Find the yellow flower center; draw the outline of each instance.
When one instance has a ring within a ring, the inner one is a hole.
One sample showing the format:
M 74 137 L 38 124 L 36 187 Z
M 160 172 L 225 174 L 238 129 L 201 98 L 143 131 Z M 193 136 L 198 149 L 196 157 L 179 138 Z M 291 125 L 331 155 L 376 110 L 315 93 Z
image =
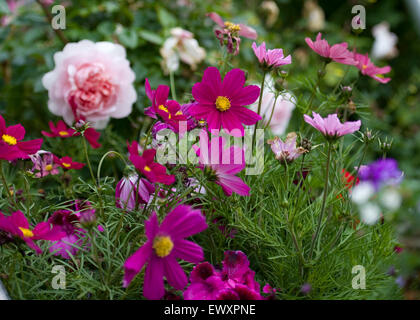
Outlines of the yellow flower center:
M 19 227 L 19 228 L 23 234 L 24 237 L 27 238 L 32 238 L 34 235 L 32 231 L 26 228 Z
M 10 145 L 16 145 L 17 143 L 17 141 L 15 137 L 5 134 L 3 134 L 2 137 L 3 141 Z
M 72 165 L 68 163 L 64 163 L 63 161 L 62 165 L 66 168 L 72 167 L 70 166 Z
M 216 100 L 216 108 L 220 111 L 227 111 L 231 106 L 230 102 L 228 98 L 224 96 L 218 96 Z
M 175 116 L 178 116 L 183 115 L 182 111 L 180 110 L 176 112 Z
M 241 28 L 240 27 L 238 24 L 235 24 L 231 22 L 227 21 L 224 24 L 227 29 L 231 32 L 233 33 L 238 32 L 239 32 Z
M 151 168 L 150 167 L 146 165 L 144 168 L 144 169 L 146 172 L 150 172 L 151 170 Z
M 155 238 L 153 242 L 153 249 L 154 249 L 157 256 L 163 258 L 169 255 L 171 252 L 174 246 L 173 242 L 169 236 L 159 236 Z
M 159 105 L 158 109 L 159 109 L 169 114 L 168 118 L 171 119 L 171 115 L 168 109 L 163 105 Z
M 59 131 L 59 135 L 62 136 L 67 136 L 69 133 L 66 131 Z
M 367 65 L 363 64 L 365 65 L 362 65 L 362 69 L 364 70 L 367 69 Z
M 50 164 L 49 164 L 45 166 L 45 168 L 47 171 L 51 171 L 53 168 L 54 167 Z

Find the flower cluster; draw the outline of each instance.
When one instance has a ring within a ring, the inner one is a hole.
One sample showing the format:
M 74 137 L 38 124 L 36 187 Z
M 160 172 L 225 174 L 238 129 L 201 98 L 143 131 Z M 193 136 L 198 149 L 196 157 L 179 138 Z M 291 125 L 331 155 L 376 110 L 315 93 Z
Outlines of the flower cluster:
M 203 262 L 194 267 L 190 275 L 190 284 L 184 292 L 184 300 L 263 300 L 264 298 L 260 292 L 260 285 L 255 279 L 255 272 L 249 268 L 249 261 L 246 256 L 242 251 L 226 251 L 224 254 L 225 258 L 222 263 L 223 267 L 221 270 L 217 270 L 214 266 L 207 262 Z M 267 292 L 265 286 L 263 291 Z
M 360 167 L 359 173 L 360 183 L 354 187 L 351 198 L 354 203 L 358 206 L 362 221 L 368 224 L 375 224 L 381 216 L 381 207 L 389 211 L 395 211 L 400 207 L 402 199 L 397 187 L 401 182 L 403 178 L 403 173 L 399 170 L 397 161 L 393 159 L 380 159 L 368 165 Z
M 321 56 L 328 60 L 326 62 L 334 61 L 342 64 L 356 66 L 362 74 L 370 77 L 381 83 L 388 83 L 392 78 L 384 78 L 383 75 L 392 71 L 390 66 L 380 68 L 374 65 L 369 58 L 367 53 L 363 54 L 357 53 L 355 50 L 352 52 L 348 50 L 348 44 L 344 42 L 330 46 L 326 39 L 322 39 L 321 33 L 318 33 L 315 41 L 313 41 L 309 38 L 304 39 L 311 49 Z

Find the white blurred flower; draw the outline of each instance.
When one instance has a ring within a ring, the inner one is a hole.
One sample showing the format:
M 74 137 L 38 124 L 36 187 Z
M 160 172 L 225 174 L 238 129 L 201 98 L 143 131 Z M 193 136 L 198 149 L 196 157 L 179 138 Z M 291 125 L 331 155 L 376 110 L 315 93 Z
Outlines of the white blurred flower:
M 402 198 L 399 192 L 394 188 L 386 188 L 382 193 L 380 197 L 380 200 L 383 206 L 389 210 L 394 211 L 398 209 L 401 205 L 402 201 Z
M 372 50 L 372 57 L 378 59 L 390 59 L 396 57 L 398 54 L 398 50 L 396 46 L 398 39 L 397 35 L 391 32 L 390 33 L 390 28 L 389 23 L 383 21 L 382 23 L 375 25 L 372 30 L 372 33 L 375 39 Z
M 380 208 L 375 204 L 369 202 L 364 204 L 359 208 L 360 210 L 361 221 L 369 225 L 373 225 L 374 224 L 380 219 L 381 213 Z
M 264 1 L 261 3 L 261 7 L 267 14 L 266 25 L 269 27 L 273 26 L 276 21 L 277 21 L 279 13 L 279 9 L 275 1 Z
M 196 65 L 205 59 L 206 54 L 205 50 L 199 46 L 197 40 L 193 38 L 194 35 L 190 32 L 181 28 L 177 27 L 170 30 L 171 36 L 164 43 L 160 51 L 163 58 L 163 68 L 165 72 L 175 72 L 179 67 L 179 62 L 180 60 L 189 65 L 193 71 L 196 69 Z
M 270 124 L 269 126 L 274 135 L 280 135 L 284 134 L 288 126 L 292 113 L 295 108 L 296 102 L 296 98 L 291 93 L 286 91 L 281 93 L 277 98 L 274 92 L 273 93 L 274 82 L 271 76 L 267 76 L 265 82 L 265 86 L 262 99 L 260 116 L 262 116 L 264 125 L 266 125 L 270 120 Z M 255 103 L 250 106 L 250 109 L 256 112 L 258 111 L 258 104 L 259 98 Z M 271 118 L 272 111 L 273 114 Z
M 359 205 L 365 204 L 375 192 L 375 188 L 374 185 L 369 182 L 361 182 L 352 188 L 351 198 L 353 202 Z
M 307 26 L 309 31 L 315 32 L 324 29 L 325 25 L 325 15 L 323 9 L 318 5 L 316 1 L 311 0 L 307 0 L 304 4 L 303 14 L 304 16 L 307 20 Z

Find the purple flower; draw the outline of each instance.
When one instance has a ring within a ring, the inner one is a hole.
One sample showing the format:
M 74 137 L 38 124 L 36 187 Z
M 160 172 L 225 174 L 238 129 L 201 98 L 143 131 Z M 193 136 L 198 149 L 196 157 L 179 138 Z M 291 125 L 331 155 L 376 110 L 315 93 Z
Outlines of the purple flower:
M 50 174 L 53 175 L 59 174 L 59 169 L 58 171 L 59 165 L 54 162 L 54 156 L 51 152 L 40 150 L 34 154 L 29 156 L 33 163 L 33 167 L 31 171 L 36 178 L 41 178 L 46 176 Z
M 309 294 L 312 289 L 311 285 L 308 283 L 306 283 L 302 285 L 301 289 L 301 293 L 303 293 L 305 295 Z
M 345 135 L 350 134 L 360 129 L 361 124 L 361 120 L 355 121 L 348 121 L 343 124 L 338 118 L 337 114 L 329 114 L 326 118 L 322 118 L 318 113 L 312 112 L 313 118 L 305 114 L 304 117 L 305 122 L 306 122 L 322 133 L 327 139 L 334 139 Z
M 374 162 L 366 166 L 362 166 L 359 171 L 359 177 L 361 181 L 365 181 L 369 182 L 373 184 L 376 190 L 379 190 L 382 186 L 387 185 L 392 185 L 399 184 L 403 178 L 403 174 L 398 168 L 398 164 L 396 160 L 391 158 L 387 159 L 381 159 Z
M 130 211 L 134 210 L 137 203 L 148 203 L 151 195 L 156 191 L 154 187 L 147 179 L 141 178 L 139 181 L 139 177 L 137 174 L 133 174 L 127 177 L 123 177 L 118 183 L 116 187 L 115 194 L 116 206 L 119 208 L 126 209 Z
M 125 272 L 122 286 L 127 287 L 133 279 L 141 270 L 145 264 L 147 264 L 144 277 L 144 283 L 143 294 L 148 299 L 161 299 L 165 293 L 163 277 L 167 279 L 168 283 L 176 289 L 181 290 L 187 285 L 188 280 L 182 268 L 177 261 L 178 258 L 193 263 L 197 263 L 204 259 L 203 250 L 199 245 L 184 239 L 206 229 L 207 225 L 205 219 L 200 210 L 194 210 L 189 206 L 183 205 L 179 205 L 167 215 L 160 225 L 155 211 L 145 223 L 145 231 L 148 241 L 131 256 L 126 261 L 124 265 Z

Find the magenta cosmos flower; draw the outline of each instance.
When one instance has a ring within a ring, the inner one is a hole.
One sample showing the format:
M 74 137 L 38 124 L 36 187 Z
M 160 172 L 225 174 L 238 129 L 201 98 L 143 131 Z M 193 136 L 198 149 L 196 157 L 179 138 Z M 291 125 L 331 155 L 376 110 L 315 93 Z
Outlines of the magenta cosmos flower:
M 267 50 L 264 42 L 259 46 L 253 41 L 252 47 L 255 54 L 257 58 L 261 65 L 265 68 L 277 68 L 283 65 L 291 64 L 292 62 L 291 56 L 284 57 L 283 50 L 281 49 L 277 49 Z
M 356 67 L 360 70 L 363 75 L 366 75 L 372 78 L 381 83 L 387 83 L 392 79 L 390 78 L 385 78 L 383 75 L 390 72 L 392 67 L 388 66 L 382 67 L 382 68 L 375 66 L 368 56 L 368 54 L 363 55 L 356 52 L 354 52 L 354 58 L 357 62 Z
M 194 98 L 198 103 L 188 111 L 198 120 L 206 119 L 209 130 L 220 130 L 222 126 L 229 134 L 239 137 L 244 135 L 244 129 L 242 124 L 248 125 L 252 125 L 261 120 L 261 116 L 249 109 L 244 107 L 251 104 L 257 100 L 261 89 L 255 85 L 245 86 L 245 73 L 239 69 L 233 69 L 227 73 L 222 82 L 220 73 L 218 69 L 214 67 L 208 67 L 204 72 L 203 77 L 201 82 L 195 84 L 192 89 L 192 94 Z
M 156 149 L 145 149 L 141 157 L 138 152 L 139 146 L 137 142 L 133 141 L 128 147 L 129 155 L 130 153 L 129 159 L 133 164 L 150 182 L 155 183 L 157 182 L 169 185 L 175 182 L 175 176 L 166 174 L 166 167 L 158 163 L 154 162 L 154 158 L 156 154 Z
M 218 270 L 207 262 L 199 263 L 193 270 L 190 275 L 190 286 L 184 292 L 184 300 L 262 300 L 263 298 L 260 294 L 260 285 L 255 279 L 255 272 L 249 268 L 249 261 L 244 253 L 240 251 L 224 251 L 225 258 L 222 263 L 223 267 L 222 270 Z
M 147 264 L 144 277 L 144 282 L 143 295 L 148 299 L 161 299 L 164 295 L 165 291 L 163 277 L 165 277 L 169 284 L 178 290 L 182 290 L 188 283 L 187 277 L 181 266 L 178 264 L 177 259 L 181 259 L 193 263 L 197 263 L 203 260 L 204 256 L 202 248 L 198 245 L 190 241 L 185 239 L 206 229 L 207 225 L 205 219 L 200 210 L 193 210 L 190 206 L 180 205 L 170 212 L 165 218 L 160 225 L 155 211 L 145 223 L 145 231 L 148 241 L 131 256 L 127 259 L 124 265 L 125 273 L 123 282 L 123 286 L 127 287 L 138 272 L 139 273 L 145 264 Z
M 55 115 L 61 116 L 69 126 L 79 119 L 91 122 L 94 128 L 99 129 L 105 128 L 110 118 L 124 118 L 131 113 L 133 103 L 138 99 L 133 84 L 135 76 L 126 57 L 126 51 L 121 45 L 110 42 L 93 42 L 89 40 L 83 40 L 76 43 L 67 43 L 63 50 L 54 54 L 55 69 L 44 75 L 42 82 L 49 93 L 48 109 Z
M 348 50 L 348 44 L 345 42 L 337 44 L 330 46 L 326 40 L 320 38 L 323 36 L 319 32 L 314 43 L 310 38 L 306 38 L 305 40 L 309 47 L 318 54 L 325 58 L 330 59 L 334 61 L 342 64 L 351 65 L 357 64 L 353 57 L 353 53 Z
M 56 256 L 60 256 L 66 259 L 70 259 L 70 255 L 76 255 L 79 246 L 80 248 L 83 244 L 83 240 L 86 231 L 80 227 L 79 219 L 76 214 L 69 210 L 60 210 L 55 212 L 48 220 L 48 222 L 57 228 L 61 229 L 66 235 L 58 241 L 53 243 L 48 250 Z
M 55 241 L 59 240 L 65 235 L 60 228 L 51 227 L 48 222 L 42 222 L 38 224 L 31 230 L 29 223 L 27 219 L 21 211 L 16 211 L 10 216 L 5 216 L 0 211 L 0 230 L 2 230 L 25 241 L 28 246 L 39 254 L 43 251 L 36 245 L 34 241 L 38 240 L 42 240 Z
M 278 137 L 274 137 L 274 139 L 268 140 L 267 143 L 271 145 L 271 148 L 277 160 L 284 161 L 289 163 L 293 161 L 306 151 L 305 149 L 296 145 L 297 136 L 295 132 L 290 132 L 286 137 L 284 142 Z
M 350 134 L 360 129 L 361 124 L 361 120 L 355 121 L 348 121 L 343 124 L 338 118 L 337 114 L 331 114 L 326 117 L 328 118 L 323 118 L 317 113 L 313 112 L 313 118 L 307 115 L 304 115 L 304 120 L 324 135 L 328 139 L 334 139 L 345 135 Z
M 159 85 L 156 90 L 152 90 L 149 82 L 147 78 L 145 80 L 145 91 L 147 96 L 152 103 L 151 107 L 146 108 L 144 112 L 148 116 L 157 119 L 157 113 L 159 106 L 165 106 L 168 100 L 169 93 L 170 89 L 168 86 L 164 85 Z
M 148 203 L 151 196 L 155 191 L 155 187 L 147 179 L 141 178 L 136 174 L 132 174 L 127 177 L 123 177 L 118 183 L 116 187 L 115 194 L 116 206 L 119 208 L 126 209 L 130 211 L 134 210 L 137 203 Z
M 85 165 L 86 164 L 74 161 L 73 161 L 71 157 L 67 156 L 60 158 L 54 155 L 54 163 L 67 170 L 74 169 L 78 170 L 83 168 Z
M 225 194 L 230 197 L 234 192 L 242 196 L 249 196 L 250 188 L 243 180 L 235 175 L 244 169 L 246 165 L 245 163 L 244 150 L 236 146 L 232 146 L 228 148 L 224 148 L 226 141 L 223 137 L 213 137 L 209 143 L 207 134 L 203 129 L 200 135 L 199 147 L 194 145 L 193 147 L 199 159 L 200 168 L 208 174 L 210 180 L 221 186 Z
M 44 139 L 38 139 L 26 141 L 22 141 L 25 135 L 25 131 L 24 127 L 20 124 L 14 125 L 7 127 L 6 126 L 4 118 L 0 114 L 0 159 L 11 161 L 18 159 L 28 159 L 30 155 L 35 154 L 40 148 Z
M 69 128 L 67 126 L 63 120 L 59 120 L 56 125 L 51 121 L 49 121 L 50 132 L 42 131 L 40 132 L 45 136 L 50 137 L 54 137 L 67 138 L 71 137 L 75 134 L 76 135 L 81 135 L 74 130 L 75 129 Z

